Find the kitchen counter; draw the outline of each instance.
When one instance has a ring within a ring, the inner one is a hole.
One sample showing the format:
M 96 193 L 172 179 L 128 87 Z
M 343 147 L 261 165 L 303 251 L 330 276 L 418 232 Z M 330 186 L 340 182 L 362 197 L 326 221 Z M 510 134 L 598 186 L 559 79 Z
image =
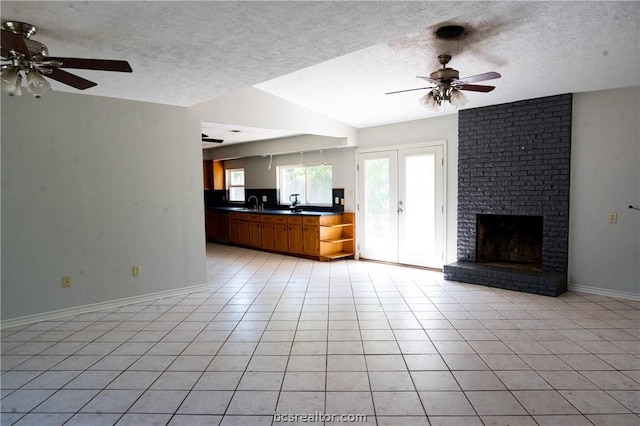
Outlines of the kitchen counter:
M 211 207 L 207 209 L 221 211 L 245 213 L 258 214 L 281 215 L 320 216 L 324 216 L 341 215 L 341 212 L 308 210 L 294 211 L 287 209 L 253 209 L 241 207 L 236 207 L 231 206 L 227 207 Z

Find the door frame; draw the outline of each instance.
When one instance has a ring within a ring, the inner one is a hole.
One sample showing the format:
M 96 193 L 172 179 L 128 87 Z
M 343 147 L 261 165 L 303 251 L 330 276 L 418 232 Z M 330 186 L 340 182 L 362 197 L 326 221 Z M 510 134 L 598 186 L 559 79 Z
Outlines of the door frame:
M 443 153 L 442 158 L 443 162 L 442 167 L 443 197 L 442 201 L 443 205 L 443 223 L 442 262 L 444 266 L 447 257 L 448 225 L 448 207 L 448 166 L 448 145 L 446 139 L 425 142 L 408 144 L 400 144 L 388 145 L 356 149 L 354 159 L 354 169 L 357 173 L 354 177 L 355 183 L 355 204 L 356 224 L 355 259 L 360 259 L 360 240 L 362 232 L 361 214 L 359 208 L 361 202 L 362 190 L 359 186 L 358 166 L 360 154 L 372 153 L 386 151 L 420 148 L 428 148 L 437 146 L 441 146 Z

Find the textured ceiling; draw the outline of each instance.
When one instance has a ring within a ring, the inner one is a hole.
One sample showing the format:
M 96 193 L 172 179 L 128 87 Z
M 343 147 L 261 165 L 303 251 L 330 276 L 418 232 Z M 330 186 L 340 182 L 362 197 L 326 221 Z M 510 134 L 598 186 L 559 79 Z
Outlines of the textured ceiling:
M 2 1 L 1 18 L 30 22 L 40 29 L 33 38 L 48 45 L 50 55 L 129 60 L 134 74 L 79 71 L 75 73 L 99 83 L 85 94 L 184 106 L 194 105 L 250 85 L 348 124 L 363 127 L 422 118 L 455 111 L 452 107 L 434 114 L 416 103 L 423 91 L 385 96 L 385 92 L 424 86 L 415 75 L 427 75 L 438 67 L 437 54 L 452 53 L 451 66 L 465 76 L 491 71 L 501 72 L 503 78 L 486 83 L 496 85 L 496 90 L 488 94 L 470 93 L 468 108 L 561 93 L 640 85 L 640 2 L 200 2 L 20 2 Z M 460 23 L 469 29 L 468 37 L 456 42 L 435 41 L 431 32 L 442 22 Z M 78 92 L 54 81 L 53 90 Z

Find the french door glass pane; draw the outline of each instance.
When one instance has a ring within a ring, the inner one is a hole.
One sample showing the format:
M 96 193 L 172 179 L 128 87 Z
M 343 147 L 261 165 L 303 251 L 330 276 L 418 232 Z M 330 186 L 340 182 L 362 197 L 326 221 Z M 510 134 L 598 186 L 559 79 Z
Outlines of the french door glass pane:
M 368 159 L 364 161 L 364 199 L 365 213 L 364 218 L 365 222 L 364 227 L 366 233 L 365 238 L 367 249 L 384 249 L 390 238 L 396 238 L 390 235 L 391 229 L 391 220 L 396 220 L 390 216 L 390 162 L 388 158 L 381 158 L 379 159 Z
M 404 202 L 402 217 L 404 221 L 404 245 L 403 250 L 409 253 L 422 253 L 433 256 L 434 248 L 436 222 L 435 207 L 435 154 L 429 154 L 425 155 L 410 155 L 405 157 Z

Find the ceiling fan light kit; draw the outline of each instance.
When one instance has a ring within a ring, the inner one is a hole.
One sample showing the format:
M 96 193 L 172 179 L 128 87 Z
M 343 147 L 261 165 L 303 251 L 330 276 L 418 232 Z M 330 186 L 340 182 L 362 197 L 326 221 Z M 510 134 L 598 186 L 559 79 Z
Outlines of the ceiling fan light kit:
M 454 107 L 459 108 L 467 104 L 468 100 L 462 91 L 489 92 L 496 88 L 494 86 L 471 84 L 476 82 L 499 78 L 502 76 L 496 72 L 489 72 L 468 77 L 460 78 L 457 70 L 447 67 L 447 65 L 451 59 L 450 55 L 443 54 L 438 56 L 439 61 L 443 67 L 431 73 L 429 77 L 421 76 L 417 76 L 417 78 L 428 81 L 434 85 L 434 86 L 403 90 L 385 93 L 388 94 L 393 94 L 412 91 L 429 89 L 430 91 L 418 101 L 426 108 L 433 110 L 438 110 L 443 102 L 448 102 Z
M 30 69 L 27 73 L 27 89 L 34 97 L 39 98 L 43 95 L 50 90 L 51 86 L 49 82 L 35 69 Z
M 27 89 L 34 97 L 40 98 L 51 89 L 51 84 L 44 76 L 81 90 L 96 86 L 96 83 L 65 71 L 60 68 L 67 68 L 123 72 L 133 72 L 127 61 L 77 58 L 49 57 L 47 47 L 40 42 L 30 39 L 37 31 L 36 27 L 27 23 L 16 21 L 6 21 L 2 23 L 1 54 L 2 60 L 6 62 L 1 65 L 2 91 L 7 92 L 11 96 L 21 96 L 22 75 L 26 76 Z
M 16 68 L 7 68 L 2 71 L 1 77 L 2 87 L 2 91 L 9 93 L 10 96 L 21 96 L 21 89 L 22 77 L 18 72 Z

